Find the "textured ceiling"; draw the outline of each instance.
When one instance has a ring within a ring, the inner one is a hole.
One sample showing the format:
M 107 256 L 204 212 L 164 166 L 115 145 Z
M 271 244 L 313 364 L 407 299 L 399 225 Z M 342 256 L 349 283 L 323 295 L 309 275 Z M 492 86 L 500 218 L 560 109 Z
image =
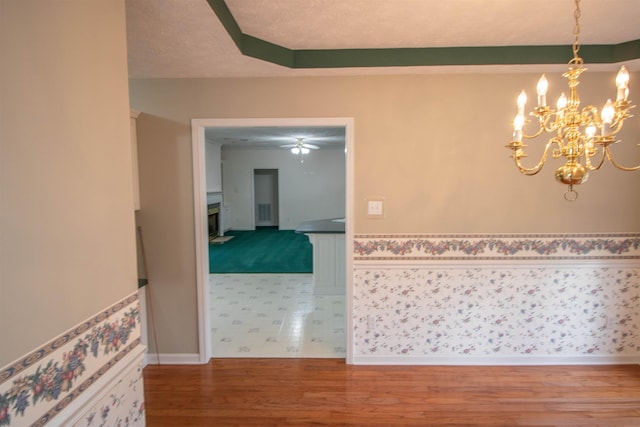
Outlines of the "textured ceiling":
M 574 1 L 566 0 L 225 0 L 230 12 L 243 33 L 291 49 L 403 48 L 485 46 L 516 46 L 569 45 L 573 42 L 574 16 Z M 538 71 L 565 71 L 567 65 L 490 65 L 332 68 L 293 69 L 243 55 L 206 0 L 126 0 L 129 74 L 131 78 L 191 78 L 390 74 Z M 582 10 L 580 40 L 582 44 L 615 44 L 640 39 L 640 0 L 581 0 Z M 243 128 L 207 128 L 207 140 L 220 142 L 228 148 L 275 147 L 293 142 L 298 136 L 322 148 L 344 145 L 344 128 Z M 584 58 L 590 70 L 614 70 L 617 66 L 589 64 L 589 57 Z M 640 70 L 640 60 L 624 62 L 630 70 Z M 572 52 L 566 49 L 567 62 Z
M 226 0 L 228 7 L 243 31 L 256 37 L 293 49 L 376 48 L 524 45 L 567 44 L 573 42 L 574 2 L 570 0 L 344 0 Z M 624 22 L 637 23 L 640 16 L 640 3 L 636 0 L 582 0 L 580 21 L 583 31 L 581 39 L 584 44 L 595 43 L 599 44 L 618 43 L 640 38 L 640 27 L 636 25 L 618 25 Z
M 568 45 L 573 42 L 574 2 L 569 0 L 245 0 L 225 0 L 242 32 L 289 49 L 316 49 L 538 45 Z M 327 69 L 292 69 L 242 55 L 206 0 L 126 0 L 128 45 L 130 78 L 238 77 L 265 76 L 385 74 L 398 73 L 492 71 L 523 69 L 530 71 L 561 69 L 565 67 L 506 66 L 374 67 Z M 581 0 L 582 11 L 580 40 L 582 44 L 613 44 L 640 39 L 640 0 Z M 640 60 L 628 62 L 629 69 L 640 69 Z M 567 62 L 572 54 L 567 51 Z

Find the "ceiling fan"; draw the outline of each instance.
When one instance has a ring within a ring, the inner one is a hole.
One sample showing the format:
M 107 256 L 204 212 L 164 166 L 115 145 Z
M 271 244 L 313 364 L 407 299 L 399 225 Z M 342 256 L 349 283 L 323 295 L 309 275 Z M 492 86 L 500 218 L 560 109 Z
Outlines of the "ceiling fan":
M 316 150 L 320 148 L 315 145 L 305 143 L 303 138 L 297 138 L 297 142 L 293 144 L 289 144 L 280 146 L 282 148 L 290 148 L 291 152 L 295 155 L 300 155 L 301 163 L 303 162 L 303 155 L 308 154 L 311 149 Z

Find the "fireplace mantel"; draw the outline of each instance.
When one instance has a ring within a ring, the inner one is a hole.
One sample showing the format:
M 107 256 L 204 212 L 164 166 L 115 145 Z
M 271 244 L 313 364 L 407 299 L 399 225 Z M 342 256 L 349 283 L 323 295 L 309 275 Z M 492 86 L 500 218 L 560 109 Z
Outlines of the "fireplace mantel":
M 219 203 L 222 204 L 223 198 L 223 193 L 221 192 L 207 192 L 207 204 Z
M 209 241 L 219 236 L 223 236 L 224 232 L 222 226 L 223 223 L 222 218 L 222 213 L 223 197 L 222 192 L 207 192 L 207 209 L 209 226 L 208 227 Z

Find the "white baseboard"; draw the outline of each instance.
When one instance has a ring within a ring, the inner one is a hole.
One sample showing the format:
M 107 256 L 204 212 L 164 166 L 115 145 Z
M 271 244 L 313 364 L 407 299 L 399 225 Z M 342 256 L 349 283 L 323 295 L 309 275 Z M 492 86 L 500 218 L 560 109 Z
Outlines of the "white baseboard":
M 151 353 L 147 353 L 144 362 L 145 366 L 150 364 L 171 365 L 179 365 L 202 364 L 200 357 L 198 353 L 175 353 L 171 354 L 163 353 L 159 354 Z
M 430 356 L 354 356 L 351 364 L 358 365 L 438 365 L 461 366 L 477 365 L 484 366 L 531 366 L 554 365 L 613 365 L 640 364 L 640 356 L 586 356 L 582 355 L 572 356 L 504 356 L 492 357 L 488 356 L 468 357 L 453 356 L 449 357 L 443 356 L 436 357 Z

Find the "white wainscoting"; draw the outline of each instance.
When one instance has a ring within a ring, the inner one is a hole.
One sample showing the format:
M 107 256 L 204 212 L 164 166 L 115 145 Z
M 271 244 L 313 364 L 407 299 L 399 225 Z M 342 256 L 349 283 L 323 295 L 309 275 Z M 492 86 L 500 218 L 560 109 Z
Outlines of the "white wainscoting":
M 91 395 L 87 393 L 83 394 L 84 399 L 79 399 L 58 415 L 56 421 L 63 420 L 69 420 L 64 423 L 74 427 L 123 426 L 145 426 L 144 390 L 142 373 L 144 349 L 140 348 L 128 356 L 119 363 L 119 369 L 109 375 L 105 375 L 104 382 L 95 384 L 94 388 L 96 392 Z
M 357 364 L 435 364 L 470 365 L 640 363 L 640 236 L 625 234 L 615 235 L 541 236 L 356 236 L 353 289 L 353 362 Z

